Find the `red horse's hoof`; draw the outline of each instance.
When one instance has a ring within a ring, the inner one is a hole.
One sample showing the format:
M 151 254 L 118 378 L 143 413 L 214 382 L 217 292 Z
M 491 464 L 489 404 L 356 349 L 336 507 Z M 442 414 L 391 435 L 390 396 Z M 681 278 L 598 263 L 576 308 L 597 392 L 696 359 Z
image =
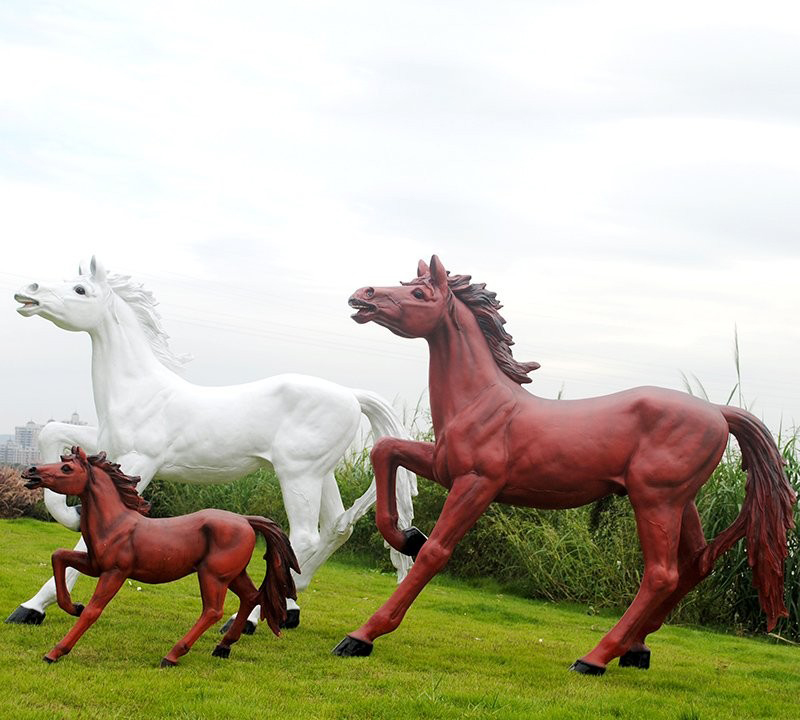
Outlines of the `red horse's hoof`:
M 58 660 L 54 658 L 50 658 L 47 654 L 43 657 L 43 661 L 49 664 L 55 663 Z
M 348 635 L 333 649 L 332 653 L 339 656 L 346 657 L 365 657 L 370 655 L 373 648 L 373 644 L 352 637 Z
M 586 675 L 590 675 L 599 676 L 604 674 L 607 668 L 600 666 L 591 664 L 579 659 L 570 666 L 569 670 L 575 672 Z
M 84 611 L 85 607 L 82 603 L 74 603 L 74 612 L 72 613 L 75 617 L 79 617 L 82 613 Z
M 399 551 L 410 556 L 415 560 L 422 547 L 427 540 L 427 536 L 417 528 L 413 526 L 402 531 L 405 538 L 405 542 L 403 548 Z
M 177 666 L 178 663 L 170 660 L 165 657 L 161 660 L 160 667 L 162 668 L 166 668 L 173 667 Z
M 650 650 L 634 651 L 629 650 L 619 658 L 619 667 L 632 667 L 645 670 L 650 668 L 650 658 L 651 654 Z
M 212 652 L 212 656 L 216 657 L 225 658 L 229 658 L 231 649 L 220 644 L 214 648 Z

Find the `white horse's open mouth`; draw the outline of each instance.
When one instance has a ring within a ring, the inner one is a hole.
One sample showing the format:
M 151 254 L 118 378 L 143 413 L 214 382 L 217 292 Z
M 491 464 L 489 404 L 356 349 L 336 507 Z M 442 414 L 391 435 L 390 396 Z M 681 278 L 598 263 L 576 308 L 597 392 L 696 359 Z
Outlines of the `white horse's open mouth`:
M 17 307 L 17 312 L 25 316 L 28 316 L 34 314 L 40 306 L 39 302 L 27 296 L 19 294 L 15 294 L 14 298 L 17 302 L 21 303 L 21 307 Z

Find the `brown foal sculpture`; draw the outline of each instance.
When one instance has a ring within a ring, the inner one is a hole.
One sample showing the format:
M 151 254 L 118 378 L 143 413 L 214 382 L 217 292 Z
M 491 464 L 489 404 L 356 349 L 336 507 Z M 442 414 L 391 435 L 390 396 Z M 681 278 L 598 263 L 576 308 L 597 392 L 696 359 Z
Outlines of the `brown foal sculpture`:
M 286 597 L 297 598 L 290 570 L 300 571 L 287 537 L 276 523 L 264 517 L 246 517 L 225 511 L 211 509 L 172 518 L 157 519 L 145 517 L 150 505 L 135 491 L 139 478 L 124 475 L 117 464 L 108 462 L 104 453 L 89 457 L 78 447 L 73 447 L 71 455 L 62 456 L 62 462 L 30 468 L 23 473 L 28 488 L 44 487 L 58 493 L 79 496 L 81 500 L 80 528 L 87 545 L 86 553 L 60 549 L 51 555 L 59 607 L 79 619 L 69 632 L 43 659 L 52 663 L 70 651 L 81 636 L 97 619 L 106 605 L 129 577 L 147 583 L 165 583 L 197 572 L 204 609 L 197 622 L 160 662 L 162 667 L 174 666 L 204 632 L 222 617 L 224 600 L 229 586 L 240 599 L 239 610 L 235 621 L 211 654 L 228 658 L 231 645 L 239 639 L 251 610 L 260 604 L 262 617 L 276 635 L 280 635 L 279 625 L 286 619 Z M 65 580 L 66 567 L 72 567 L 87 575 L 99 578 L 94 594 L 86 607 L 72 601 Z M 266 539 L 267 574 L 260 588 L 256 588 L 246 572 L 256 541 L 256 531 Z
M 495 295 L 465 275 L 449 275 L 435 255 L 428 266 L 420 260 L 417 278 L 398 287 L 364 287 L 349 299 L 357 323 L 375 322 L 406 338 L 424 337 L 430 349 L 429 380 L 430 403 L 435 443 L 383 438 L 376 443 L 371 455 L 377 483 L 376 523 L 384 537 L 395 549 L 417 556 L 414 566 L 387 602 L 362 626 L 347 636 L 333 651 L 342 656 L 369 655 L 375 638 L 395 630 L 426 583 L 445 566 L 455 546 L 492 502 L 551 509 L 577 507 L 611 494 L 628 495 L 634 510 L 645 564 L 641 586 L 629 609 L 593 650 L 575 662 L 570 669 L 585 674 L 602 674 L 612 658 L 619 657 L 621 666 L 650 667 L 646 636 L 657 630 L 682 597 L 709 574 L 717 558 L 743 536 L 769 630 L 786 611 L 783 598 L 783 568 L 795 494 L 787 480 L 779 451 L 765 426 L 749 412 L 733 407 L 714 405 L 678 391 L 647 387 L 584 400 L 552 400 L 535 397 L 521 387 L 538 363 L 519 363 L 513 358 Z M 707 543 L 693 498 L 720 461 L 730 432 L 737 438 L 748 475 L 743 509 L 731 526 Z M 404 467 L 450 490 L 440 516 L 428 539 L 415 528 L 398 529 L 393 480 L 398 467 Z

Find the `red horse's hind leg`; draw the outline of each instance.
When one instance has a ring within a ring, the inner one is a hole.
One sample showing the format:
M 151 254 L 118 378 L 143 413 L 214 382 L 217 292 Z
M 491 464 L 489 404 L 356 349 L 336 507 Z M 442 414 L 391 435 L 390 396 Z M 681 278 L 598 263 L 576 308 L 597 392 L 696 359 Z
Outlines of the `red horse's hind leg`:
M 212 652 L 212 656 L 227 658 L 230 654 L 230 646 L 238 641 L 248 621 L 248 616 L 258 601 L 259 592 L 248 575 L 244 571 L 230 583 L 229 587 L 240 599 L 239 609 L 230 627 L 219 643 Z
M 618 622 L 592 651 L 574 663 L 571 669 L 586 674 L 602 674 L 610 660 L 625 653 L 641 633 L 648 620 L 675 592 L 679 584 L 678 554 L 682 508 L 670 505 L 668 500 L 653 493 L 647 493 L 645 497 L 639 497 L 637 503 L 632 496 L 644 561 L 644 574 L 640 588 L 632 603 Z
M 190 630 L 171 650 L 161 661 L 161 667 L 169 667 L 177 665 L 178 660 L 181 656 L 185 655 L 197 640 L 207 629 L 220 620 L 223 614 L 223 606 L 228 586 L 217 576 L 209 572 L 207 568 L 199 568 L 198 577 L 203 605 L 203 609 L 198 620 Z
M 499 484 L 477 475 L 466 475 L 455 480 L 431 535 L 421 548 L 416 561 L 405 578 L 385 604 L 359 629 L 350 634 L 333 650 L 334 654 L 344 656 L 369 655 L 375 638 L 393 631 L 398 627 L 410 605 L 434 575 L 446 565 L 456 545 L 477 520 L 496 496 L 499 490 Z
M 707 545 L 696 506 L 694 500 L 686 505 L 683 512 L 679 545 L 679 581 L 676 589 L 646 620 L 633 643 L 625 654 L 620 657 L 620 667 L 635 667 L 641 669 L 648 669 L 650 660 L 650 650 L 645 644 L 645 637 L 659 629 L 668 615 L 686 594 L 710 573 L 711 568 L 701 568 L 702 551 Z
M 81 613 L 71 630 L 65 636 L 43 659 L 48 662 L 55 662 L 62 656 L 68 653 L 82 635 L 97 619 L 104 608 L 119 590 L 127 576 L 116 569 L 100 575 L 93 595 L 85 609 Z

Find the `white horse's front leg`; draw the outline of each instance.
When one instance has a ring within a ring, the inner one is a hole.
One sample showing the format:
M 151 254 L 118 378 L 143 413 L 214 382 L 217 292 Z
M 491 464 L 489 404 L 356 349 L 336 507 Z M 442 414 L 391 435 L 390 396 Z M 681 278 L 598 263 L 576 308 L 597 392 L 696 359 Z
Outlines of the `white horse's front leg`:
M 74 446 L 80 446 L 88 453 L 97 453 L 97 427 L 73 425 L 68 423 L 50 422 L 45 425 L 40 432 L 38 439 L 39 452 L 43 463 L 57 462 L 62 454 L 69 451 Z M 46 609 L 56 601 L 55 582 L 51 577 L 31 599 L 22 603 L 5 621 L 9 623 L 38 625 L 44 621 Z M 70 529 L 80 531 L 80 515 L 77 506 L 68 506 L 66 496 L 44 489 L 44 501 L 50 515 L 61 524 Z M 71 592 L 80 573 L 70 567 L 66 573 L 67 586 Z M 76 545 L 75 550 L 84 551 L 87 547 L 81 538 Z

